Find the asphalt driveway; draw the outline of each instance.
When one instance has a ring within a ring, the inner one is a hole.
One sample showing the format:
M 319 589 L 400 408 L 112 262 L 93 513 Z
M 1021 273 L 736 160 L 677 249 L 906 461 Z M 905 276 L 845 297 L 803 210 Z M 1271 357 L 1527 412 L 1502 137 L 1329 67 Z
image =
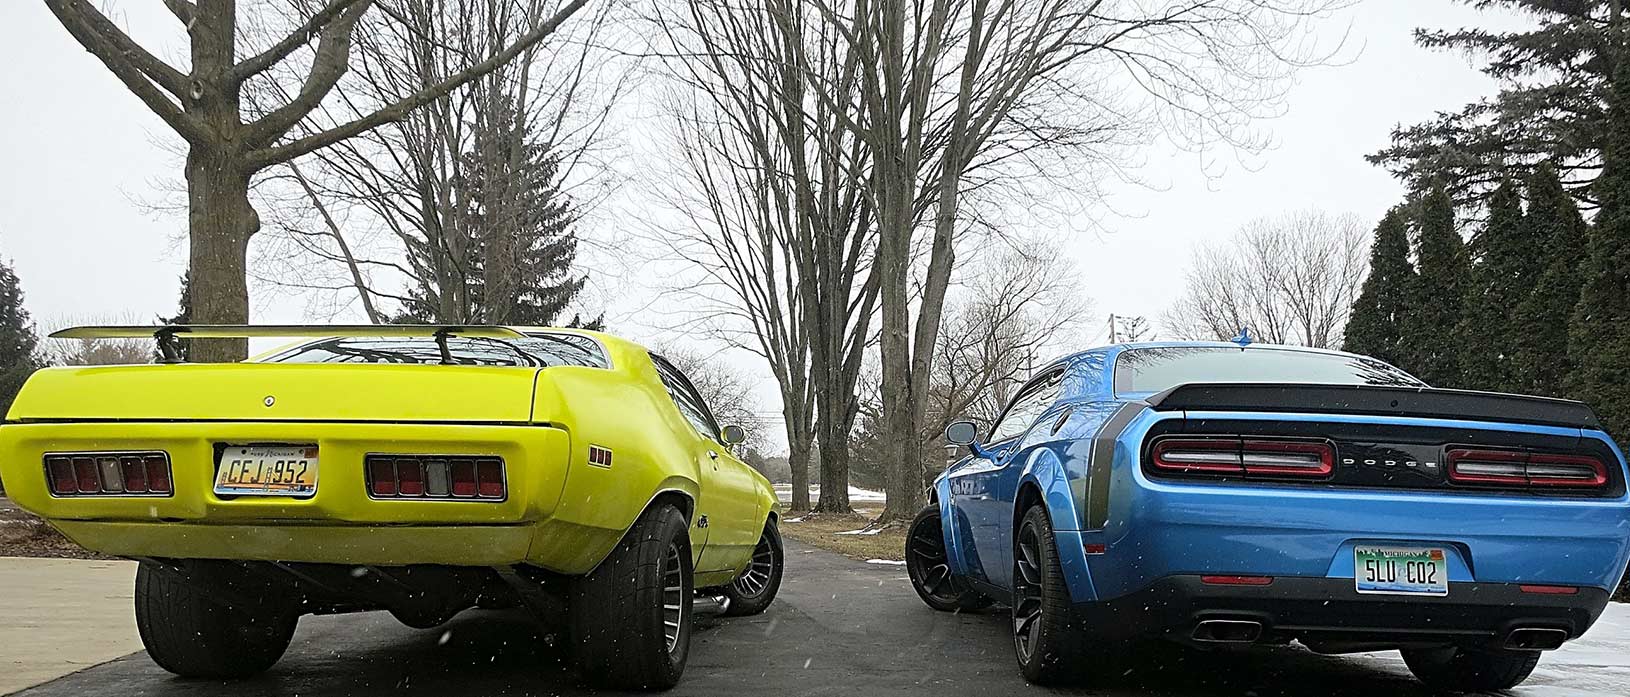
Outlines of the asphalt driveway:
M 1014 666 L 1003 611 L 956 615 L 931 612 L 914 597 L 901 566 L 865 564 L 789 542 L 788 575 L 780 599 L 768 613 L 754 618 L 702 619 L 683 683 L 669 694 L 718 696 L 999 695 L 1044 693 L 1023 683 Z M 305 618 L 289 654 L 266 675 L 234 684 L 176 679 L 139 652 L 18 693 L 27 697 L 215 696 L 253 697 L 293 695 L 315 697 L 503 695 L 507 696 L 592 694 L 576 683 L 564 662 L 564 653 L 524 616 L 510 613 L 467 613 L 440 630 L 411 630 L 382 613 Z M 1294 648 L 1258 652 L 1202 654 L 1155 646 L 1110 663 L 1093 683 L 1068 693 L 1102 695 L 1250 696 L 1291 695 L 1425 697 L 1426 693 L 1408 675 L 1395 653 L 1336 658 L 1319 656 Z M 1552 655 L 1516 695 L 1630 695 L 1630 612 L 1619 606 L 1610 621 L 1564 651 Z M 6 641 L 27 641 L 27 636 L 8 636 Z

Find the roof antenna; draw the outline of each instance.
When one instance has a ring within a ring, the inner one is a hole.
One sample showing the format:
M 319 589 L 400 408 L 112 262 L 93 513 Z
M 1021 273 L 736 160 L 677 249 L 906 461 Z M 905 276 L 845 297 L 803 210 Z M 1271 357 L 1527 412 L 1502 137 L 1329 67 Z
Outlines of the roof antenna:
M 1251 335 L 1248 327 L 1241 326 L 1239 334 L 1229 341 L 1238 344 L 1242 349 L 1253 343 L 1254 340 Z

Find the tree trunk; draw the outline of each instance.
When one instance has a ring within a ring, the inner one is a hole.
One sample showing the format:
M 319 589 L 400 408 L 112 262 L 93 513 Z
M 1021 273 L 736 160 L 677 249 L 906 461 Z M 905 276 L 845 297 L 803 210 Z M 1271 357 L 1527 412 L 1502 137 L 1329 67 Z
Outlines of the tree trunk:
M 809 466 L 811 446 L 810 442 L 795 438 L 789 444 L 789 466 L 791 473 L 792 484 L 791 501 L 791 511 L 795 513 L 802 513 L 810 511 L 809 474 Z
M 816 508 L 817 512 L 847 514 L 853 512 L 848 491 L 849 480 L 848 433 L 838 399 L 831 398 L 828 390 L 822 390 L 817 420 L 818 424 L 820 448 L 820 498 Z M 829 386 L 831 374 L 827 372 L 816 377 Z
M 200 291 L 192 294 L 192 321 L 201 324 L 246 324 L 250 318 L 246 266 L 248 241 L 260 226 L 259 217 L 249 200 L 249 179 L 239 158 L 228 152 L 195 145 L 189 150 L 185 167 L 189 201 L 189 275 L 191 287 Z M 213 339 L 190 341 L 188 359 L 197 362 L 235 362 L 247 358 L 247 339 Z

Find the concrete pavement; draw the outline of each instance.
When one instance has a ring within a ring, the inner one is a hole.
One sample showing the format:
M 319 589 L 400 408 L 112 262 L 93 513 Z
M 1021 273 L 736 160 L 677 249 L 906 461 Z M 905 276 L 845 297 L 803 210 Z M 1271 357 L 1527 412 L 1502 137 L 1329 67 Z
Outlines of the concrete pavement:
M 136 564 L 129 561 L 101 561 L 0 557 L 0 695 L 54 679 L 141 650 L 133 615 L 133 583 Z

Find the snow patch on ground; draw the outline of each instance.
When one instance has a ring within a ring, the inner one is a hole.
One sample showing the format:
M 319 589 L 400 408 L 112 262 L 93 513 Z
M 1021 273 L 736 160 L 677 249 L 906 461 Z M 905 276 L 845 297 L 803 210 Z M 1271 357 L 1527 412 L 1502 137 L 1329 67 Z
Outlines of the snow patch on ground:
M 865 563 L 872 564 L 898 566 L 902 566 L 906 564 L 906 562 L 902 560 L 872 559 L 868 559 Z
M 868 490 L 853 486 L 849 486 L 849 495 L 851 503 L 881 503 L 886 499 L 883 492 Z M 779 498 L 784 502 L 791 502 L 792 488 L 791 484 L 782 483 L 773 485 Z M 819 499 L 820 486 L 811 484 L 810 489 L 811 500 Z
M 856 530 L 838 532 L 832 533 L 836 535 L 862 535 L 867 536 L 879 534 L 884 528 L 878 528 L 868 529 L 864 528 Z

